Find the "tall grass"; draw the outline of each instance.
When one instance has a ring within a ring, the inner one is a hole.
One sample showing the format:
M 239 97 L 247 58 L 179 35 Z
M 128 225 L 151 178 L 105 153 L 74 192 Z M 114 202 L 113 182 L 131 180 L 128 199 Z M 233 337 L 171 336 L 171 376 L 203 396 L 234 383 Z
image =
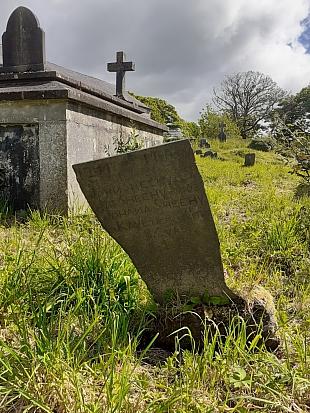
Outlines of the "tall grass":
M 180 342 L 176 341 L 175 353 L 165 353 L 164 362 L 154 340 L 155 349 L 146 348 L 141 353 L 140 340 L 147 325 L 147 311 L 152 308 L 152 300 L 131 261 L 121 249 L 102 229 L 92 214 L 73 215 L 66 218 L 32 211 L 21 221 L 6 213 L 0 216 L 0 412 L 202 412 L 306 412 L 310 405 L 309 345 L 310 305 L 309 270 L 310 266 L 309 245 L 310 200 L 305 197 L 297 201 L 293 197 L 296 180 L 273 154 L 259 154 L 257 165 L 250 169 L 242 167 L 242 156 L 246 149 L 243 141 L 229 141 L 227 145 L 217 143 L 216 149 L 224 160 L 196 159 L 206 187 L 219 234 L 228 284 L 237 291 L 247 290 L 248 294 L 259 285 L 269 291 L 264 298 L 273 299 L 276 307 L 282 346 L 276 354 L 267 352 L 258 332 L 250 343 L 246 340 L 245 325 L 243 319 L 233 319 L 227 329 L 226 339 L 214 327 L 211 341 L 207 323 L 204 332 L 204 347 L 202 352 L 190 351 L 182 351 Z M 190 330 L 184 329 L 183 335 L 192 340 Z

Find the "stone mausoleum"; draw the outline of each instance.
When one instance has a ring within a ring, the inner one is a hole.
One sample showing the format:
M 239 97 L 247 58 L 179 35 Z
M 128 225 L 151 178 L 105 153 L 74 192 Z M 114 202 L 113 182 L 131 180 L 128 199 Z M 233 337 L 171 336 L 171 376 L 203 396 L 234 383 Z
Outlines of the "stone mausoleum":
M 168 129 L 150 119 L 150 109 L 124 91 L 125 71 L 134 70 L 132 62 L 124 62 L 122 52 L 117 52 L 117 62 L 108 65 L 108 69 L 117 73 L 117 87 L 104 81 L 81 74 L 47 62 L 45 58 L 45 35 L 33 13 L 25 7 L 19 7 L 13 12 L 8 21 L 6 30 L 2 37 L 2 64 L 0 63 L 0 197 L 8 200 L 14 209 L 37 208 L 66 213 L 73 205 L 84 204 L 85 200 L 81 192 L 72 168 L 74 164 L 101 158 L 113 153 L 117 139 L 126 140 L 134 128 L 145 148 L 162 142 L 163 133 Z

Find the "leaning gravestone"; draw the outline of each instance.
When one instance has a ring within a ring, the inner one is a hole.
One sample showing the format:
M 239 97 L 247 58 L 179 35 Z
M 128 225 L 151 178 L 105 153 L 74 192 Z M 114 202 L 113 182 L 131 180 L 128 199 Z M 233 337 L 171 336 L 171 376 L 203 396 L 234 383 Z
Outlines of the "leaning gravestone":
M 83 193 L 103 226 L 108 232 L 123 248 L 131 258 L 157 303 L 163 303 L 168 295 L 175 294 L 183 301 L 195 296 L 204 295 L 231 298 L 236 297 L 225 284 L 218 237 L 201 177 L 196 166 L 193 152 L 189 141 L 183 140 L 151 148 L 73 166 Z
M 237 314 L 249 322 L 247 332 L 249 336 L 258 329 L 258 324 L 262 319 L 264 326 L 263 337 L 267 338 L 274 333 L 275 325 L 273 313 L 267 311 L 260 302 L 256 302 L 250 312 L 244 300 L 232 292 L 225 284 L 218 237 L 201 177 L 196 166 L 192 149 L 188 140 L 182 140 L 147 149 L 80 164 L 73 166 L 80 186 L 91 207 L 105 229 L 127 252 L 157 303 L 162 305 L 155 322 L 150 328 L 149 339 L 159 332 L 157 346 L 173 349 L 175 335 L 183 335 L 183 327 L 190 328 L 193 337 L 198 346 L 203 346 L 203 321 L 206 317 L 205 305 L 209 306 L 208 317 L 211 329 L 219 324 L 221 334 L 225 334 L 232 318 Z M 165 307 L 166 299 L 173 297 L 179 299 L 171 303 L 181 303 L 181 308 L 186 303 L 199 303 L 194 309 L 195 313 L 181 311 L 177 318 L 173 314 L 175 305 Z M 190 348 L 193 343 L 187 338 L 184 346 Z M 276 345 L 265 343 L 271 348 L 277 346 L 277 340 Z

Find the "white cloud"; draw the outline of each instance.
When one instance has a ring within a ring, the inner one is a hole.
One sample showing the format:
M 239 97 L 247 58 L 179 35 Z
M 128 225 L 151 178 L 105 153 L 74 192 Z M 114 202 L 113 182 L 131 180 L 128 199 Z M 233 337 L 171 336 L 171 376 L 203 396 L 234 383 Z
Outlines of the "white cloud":
M 125 50 L 130 58 L 136 61 L 136 73 L 129 73 L 127 77 L 127 88 L 141 94 L 162 97 L 175 105 L 184 118 L 195 119 L 205 102 L 209 99 L 213 87 L 219 84 L 225 74 L 249 70 L 257 70 L 269 75 L 282 87 L 295 92 L 310 82 L 310 56 L 297 40 L 302 30 L 300 23 L 309 13 L 310 5 L 309 0 L 152 0 L 91 0 L 87 2 L 80 0 L 24 0 L 22 4 L 32 9 L 38 16 L 42 26 L 46 32 L 48 59 L 54 62 L 114 82 L 114 76 L 106 72 L 106 63 L 114 59 L 116 50 Z M 1 0 L 0 30 L 4 31 L 8 14 L 22 2 L 15 0 Z

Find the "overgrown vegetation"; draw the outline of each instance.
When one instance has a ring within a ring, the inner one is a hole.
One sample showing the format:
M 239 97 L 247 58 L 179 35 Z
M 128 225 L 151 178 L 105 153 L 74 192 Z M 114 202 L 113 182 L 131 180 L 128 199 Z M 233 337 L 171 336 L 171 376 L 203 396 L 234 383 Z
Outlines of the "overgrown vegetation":
M 303 179 L 305 187 L 308 187 L 308 192 L 310 195 L 310 85 L 295 95 L 291 95 L 281 102 L 279 106 L 273 113 L 271 122 L 273 135 L 277 140 L 280 152 L 289 160 L 293 159 L 294 162 L 292 170 L 296 175 Z
M 126 137 L 122 132 L 120 135 L 113 138 L 113 146 L 111 149 L 109 145 L 105 145 L 105 155 L 110 156 L 113 154 L 122 154 L 133 151 L 143 148 L 143 142 L 138 133 L 133 123 L 130 132 Z
M 280 127 L 280 131 L 278 134 L 278 142 L 280 145 L 280 152 L 289 160 L 293 158 L 294 162 L 292 169 L 292 173 L 295 173 L 298 177 L 302 178 L 310 188 L 310 132 L 303 132 L 293 131 L 291 127 L 285 125 L 283 122 Z
M 142 331 L 147 328 L 145 314 L 153 309 L 152 300 L 129 258 L 109 236 L 105 234 L 92 214 L 71 216 L 66 218 L 30 212 L 28 218 L 16 219 L 6 206 L 0 208 L 0 412 L 47 412 L 51 413 L 76 412 L 180 412 L 256 412 L 307 412 L 310 407 L 310 335 L 310 292 L 309 279 L 310 257 L 310 198 L 294 199 L 294 192 L 298 179 L 274 152 L 256 152 L 257 165 L 243 169 L 244 154 L 249 151 L 244 140 L 231 139 L 226 143 L 212 142 L 212 149 L 219 153 L 220 161 L 197 157 L 197 163 L 203 178 L 220 237 L 222 254 L 229 286 L 248 295 L 261 294 L 263 300 L 275 300 L 282 346 L 276 354 L 267 352 L 262 344 L 258 346 L 259 335 L 247 344 L 243 320 L 232 320 L 226 340 L 221 340 L 217 333 L 210 342 L 205 339 L 204 350 L 199 355 L 194 351 L 182 352 L 177 341 L 175 353 L 167 354 L 159 351 L 138 348 Z
M 131 93 L 132 95 L 146 105 L 151 109 L 151 118 L 156 121 L 165 125 L 170 125 L 181 129 L 184 137 L 192 138 L 196 138 L 200 137 L 200 129 L 197 123 L 184 120 L 180 116 L 177 112 L 175 107 L 163 99 L 152 97 L 141 96 L 135 95 Z
M 221 123 L 225 125 L 225 132 L 227 136 L 227 139 L 239 137 L 241 137 L 240 131 L 237 125 L 228 114 L 224 113 L 221 114 L 215 111 L 212 107 L 207 105 L 202 111 L 199 118 L 198 122 L 202 136 L 208 139 L 215 140 L 219 138 L 220 127 Z

